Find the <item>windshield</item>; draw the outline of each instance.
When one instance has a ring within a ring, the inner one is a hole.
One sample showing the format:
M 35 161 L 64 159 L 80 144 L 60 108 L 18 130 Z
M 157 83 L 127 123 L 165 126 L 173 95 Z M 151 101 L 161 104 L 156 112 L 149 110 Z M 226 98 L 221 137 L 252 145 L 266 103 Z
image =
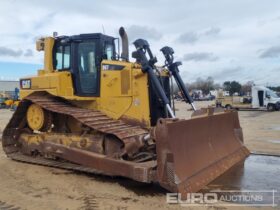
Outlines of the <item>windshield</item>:
M 268 90 L 266 94 L 266 95 L 271 97 L 274 98 L 278 98 L 277 94 L 274 92 L 270 90 Z

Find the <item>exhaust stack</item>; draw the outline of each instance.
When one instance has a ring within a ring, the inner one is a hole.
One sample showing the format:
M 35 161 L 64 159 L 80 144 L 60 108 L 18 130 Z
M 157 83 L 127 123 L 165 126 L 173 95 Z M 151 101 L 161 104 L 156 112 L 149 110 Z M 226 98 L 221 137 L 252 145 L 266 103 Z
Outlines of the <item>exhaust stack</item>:
M 122 51 L 121 56 L 122 60 L 129 61 L 129 54 L 128 41 L 128 37 L 126 32 L 124 28 L 125 27 L 120 27 L 119 32 L 120 36 L 122 40 Z

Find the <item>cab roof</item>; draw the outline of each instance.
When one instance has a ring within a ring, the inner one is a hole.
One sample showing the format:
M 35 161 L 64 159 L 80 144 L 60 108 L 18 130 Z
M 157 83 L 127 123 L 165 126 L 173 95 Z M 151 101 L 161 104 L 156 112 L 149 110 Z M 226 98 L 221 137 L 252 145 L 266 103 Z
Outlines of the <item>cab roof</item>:
M 86 33 L 88 34 L 83 34 L 67 36 L 59 36 L 55 38 L 55 39 L 59 41 L 64 39 L 68 39 L 70 41 L 82 40 L 87 39 L 98 39 L 111 40 L 115 39 L 114 37 L 110 36 L 100 33 Z

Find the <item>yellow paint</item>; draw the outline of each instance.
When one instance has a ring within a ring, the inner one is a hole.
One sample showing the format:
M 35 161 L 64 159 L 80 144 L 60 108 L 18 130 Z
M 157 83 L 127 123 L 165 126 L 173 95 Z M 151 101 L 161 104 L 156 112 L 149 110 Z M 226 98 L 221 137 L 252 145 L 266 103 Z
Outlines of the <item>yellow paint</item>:
M 101 65 L 100 80 L 100 97 L 81 97 L 75 95 L 71 73 L 68 71 L 57 71 L 53 69 L 52 62 L 52 49 L 54 45 L 54 38 L 44 38 L 45 64 L 43 70 L 39 70 L 37 76 L 25 78 L 26 79 L 31 79 L 31 89 L 20 89 L 20 96 L 22 99 L 34 92 L 39 91 L 45 91 L 53 95 L 65 98 L 75 105 L 84 108 L 100 110 L 105 113 L 110 117 L 117 119 L 124 118 L 138 122 L 147 127 L 150 127 L 150 111 L 149 104 L 148 81 L 147 74 L 142 73 L 141 66 L 135 63 L 120 61 L 103 60 Z M 123 65 L 125 69 L 119 70 L 107 70 L 102 67 L 107 64 Z
M 34 135 L 22 133 L 20 137 L 21 141 L 25 141 L 28 144 L 34 144 L 39 145 L 43 140 L 43 136 L 39 135 Z
M 27 122 L 29 126 L 32 130 L 36 130 L 38 131 L 43 127 L 45 118 L 44 117 L 44 112 L 42 108 L 38 105 L 37 104 L 33 104 L 29 106 L 27 112 Z
M 80 135 L 55 134 L 51 133 L 30 134 L 23 133 L 25 134 L 21 134 L 20 139 L 30 145 L 34 144 L 37 145 L 41 145 L 39 144 L 45 141 L 52 142 L 57 144 L 61 144 L 65 146 L 68 146 L 73 147 L 86 149 L 91 147 L 94 142 L 89 136 L 83 136 L 82 139 Z M 81 143 L 82 141 L 83 145 L 82 147 Z
M 53 64 L 53 48 L 55 41 L 53 37 L 46 37 L 44 40 L 44 70 L 49 72 L 53 72 L 54 71 Z
M 31 85 L 32 85 L 31 89 L 21 89 L 20 92 L 20 97 L 23 98 L 35 91 L 46 91 L 54 95 L 67 97 L 75 99 L 80 98 L 76 96 L 75 97 L 74 93 L 72 81 L 72 77 L 70 72 L 63 71 L 61 72 L 56 71 L 52 73 L 42 72 L 40 69 L 38 76 L 30 77 L 25 79 L 31 79 Z
M 252 108 L 252 105 L 249 103 L 244 103 L 242 102 L 244 97 L 236 96 L 221 96 L 216 99 L 216 104 L 219 104 L 223 107 L 230 106 L 233 108 Z
M 9 100 L 5 100 L 4 102 L 6 106 L 10 107 L 13 103 L 14 101 L 11 99 L 7 99 Z

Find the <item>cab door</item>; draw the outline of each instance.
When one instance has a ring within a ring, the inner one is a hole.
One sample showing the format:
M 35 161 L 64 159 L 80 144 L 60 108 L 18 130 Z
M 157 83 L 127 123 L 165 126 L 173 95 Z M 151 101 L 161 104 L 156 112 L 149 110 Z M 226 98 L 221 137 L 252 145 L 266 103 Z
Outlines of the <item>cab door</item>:
M 74 44 L 74 50 L 73 54 L 74 56 L 73 60 L 74 60 L 73 69 L 75 89 L 75 94 L 79 96 L 89 96 L 96 97 L 100 95 L 100 63 L 101 59 L 100 56 L 98 39 L 90 39 L 88 40 L 84 40 L 80 42 Z

